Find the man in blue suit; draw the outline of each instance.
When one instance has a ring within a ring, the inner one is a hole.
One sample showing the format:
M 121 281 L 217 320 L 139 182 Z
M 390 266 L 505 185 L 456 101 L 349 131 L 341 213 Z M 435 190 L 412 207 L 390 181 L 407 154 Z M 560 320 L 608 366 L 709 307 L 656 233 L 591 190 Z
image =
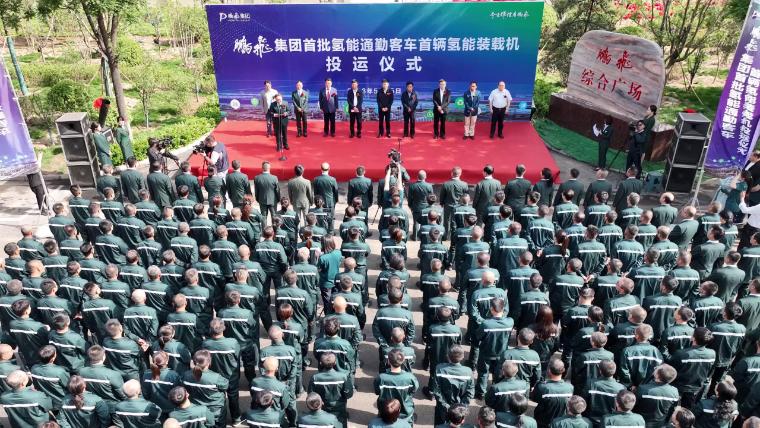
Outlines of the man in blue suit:
M 401 100 L 403 109 L 404 131 L 404 137 L 409 137 L 414 138 L 415 130 L 415 113 L 418 103 L 418 98 L 416 92 L 415 93 L 413 83 L 410 81 L 406 83 L 406 90 L 402 93 Z
M 325 87 L 319 92 L 319 106 L 323 113 L 324 121 L 324 126 L 323 137 L 327 137 L 329 131 L 331 137 L 335 137 L 335 116 L 338 109 L 338 95 L 336 90 L 332 86 L 332 80 L 328 77 L 325 81 Z
M 473 81 L 470 84 L 469 90 L 464 93 L 464 133 L 463 140 L 470 139 L 474 140 L 474 134 L 477 117 L 479 110 L 479 105 L 481 96 L 480 91 L 477 90 L 477 82 Z
M 351 83 L 351 89 L 349 89 L 346 96 L 347 100 L 350 119 L 350 138 L 353 138 L 355 134 L 357 138 L 361 138 L 362 124 L 362 113 L 363 93 L 358 88 L 358 82 L 354 78 Z M 355 133 L 355 123 L 357 132 Z

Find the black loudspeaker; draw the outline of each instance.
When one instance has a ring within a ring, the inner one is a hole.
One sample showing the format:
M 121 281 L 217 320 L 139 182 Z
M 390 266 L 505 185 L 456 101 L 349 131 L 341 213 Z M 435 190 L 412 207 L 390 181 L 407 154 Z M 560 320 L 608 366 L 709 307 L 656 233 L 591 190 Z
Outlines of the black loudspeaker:
M 111 102 L 107 99 L 102 99 L 102 101 L 101 105 L 99 109 L 98 122 L 101 126 L 103 128 L 105 128 L 105 122 L 107 118 L 110 107 Z
M 711 121 L 702 115 L 697 113 L 679 113 L 671 146 L 667 159 L 664 177 L 665 189 L 669 191 L 689 193 L 692 189 L 695 179 L 704 162 L 704 157 L 708 143 Z
M 96 188 L 97 167 L 96 162 L 82 161 L 80 162 L 67 162 L 67 166 L 69 174 L 70 181 L 72 185 L 76 184 L 84 188 Z
M 63 151 L 67 164 L 71 184 L 77 184 L 85 188 L 94 187 L 99 168 L 95 148 L 89 136 L 89 122 L 87 113 L 65 113 L 56 120 L 56 125 L 61 141 Z

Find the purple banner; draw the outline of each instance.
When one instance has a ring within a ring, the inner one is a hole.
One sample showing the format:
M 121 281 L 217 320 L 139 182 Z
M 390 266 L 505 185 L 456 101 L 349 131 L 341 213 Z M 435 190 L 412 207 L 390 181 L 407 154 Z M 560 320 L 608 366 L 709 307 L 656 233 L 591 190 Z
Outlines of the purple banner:
M 12 80 L 2 60 L 0 60 L 0 70 L 2 74 L 0 81 L 0 180 L 5 180 L 35 172 L 39 169 L 29 133 L 13 88 Z
M 724 176 L 735 174 L 737 170 L 742 168 L 749 154 L 755 146 L 758 137 L 757 128 L 760 112 L 757 107 L 757 101 L 760 85 L 760 0 L 752 0 L 720 100 L 717 110 L 704 168 L 713 175 Z

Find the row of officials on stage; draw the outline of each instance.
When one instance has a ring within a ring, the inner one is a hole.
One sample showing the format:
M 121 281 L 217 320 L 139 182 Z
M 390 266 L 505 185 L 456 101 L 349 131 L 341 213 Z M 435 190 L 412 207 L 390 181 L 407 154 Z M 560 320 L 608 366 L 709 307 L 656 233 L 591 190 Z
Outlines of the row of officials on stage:
M 288 149 L 287 138 L 287 127 L 291 109 L 278 91 L 272 87 L 271 81 L 266 80 L 264 89 L 259 93 L 259 103 L 266 112 L 267 136 L 276 136 L 278 148 Z M 503 81 L 499 81 L 496 89 L 492 90 L 487 99 L 489 111 L 491 115 L 490 138 L 498 137 L 503 138 L 503 123 L 513 98 Z M 446 139 L 446 122 L 452 94 L 444 79 L 440 79 L 438 88 L 433 91 L 432 99 L 433 105 L 434 139 Z M 339 109 L 339 93 L 333 86 L 331 78 L 326 78 L 324 87 L 319 92 L 319 108 L 322 112 L 324 120 L 323 136 L 335 137 L 335 123 L 336 113 Z M 362 117 L 364 110 L 364 93 L 359 87 L 358 82 L 354 79 L 345 95 L 350 123 L 350 138 L 362 138 Z M 481 113 L 480 104 L 484 99 L 477 87 L 477 82 L 473 81 L 463 95 L 464 115 L 464 128 L 463 139 L 474 139 L 477 116 Z M 379 121 L 377 137 L 391 138 L 391 110 L 395 95 L 387 80 L 383 78 L 381 87 L 377 92 L 376 101 Z M 403 137 L 415 138 L 415 112 L 418 111 L 419 98 L 412 81 L 407 81 L 401 96 L 401 101 L 404 126 Z M 297 81 L 295 90 L 291 94 L 292 112 L 295 116 L 298 137 L 307 136 L 307 115 L 309 107 L 309 92 L 304 89 L 302 81 Z

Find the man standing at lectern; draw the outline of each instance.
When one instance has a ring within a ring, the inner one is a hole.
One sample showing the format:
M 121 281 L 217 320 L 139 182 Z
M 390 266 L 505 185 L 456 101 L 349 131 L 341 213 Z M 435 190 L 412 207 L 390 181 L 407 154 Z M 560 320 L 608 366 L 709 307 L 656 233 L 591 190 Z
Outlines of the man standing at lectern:
M 439 79 L 439 88 L 435 89 L 433 95 L 433 102 L 434 106 L 433 110 L 434 128 L 434 139 L 440 138 L 441 139 L 445 139 L 445 133 L 446 119 L 449 108 L 450 96 L 450 92 L 446 87 L 446 81 L 443 79 Z
M 278 93 L 275 98 L 269 109 L 269 114 L 273 120 L 274 130 L 276 138 L 277 150 L 279 151 L 283 148 L 289 150 L 287 139 L 288 113 L 289 114 L 287 103 L 283 102 L 282 95 Z
M 387 79 L 383 79 L 381 88 L 377 94 L 377 99 L 379 123 L 378 133 L 377 137 L 379 138 L 384 135 L 384 121 L 385 123 L 385 134 L 387 138 L 390 138 L 390 132 L 391 110 L 394 98 L 394 93 L 389 87 L 389 83 Z
M 303 90 L 303 83 L 299 80 L 296 84 L 296 90 L 291 94 L 293 104 L 297 128 L 297 137 L 307 137 L 307 116 L 309 96 L 307 91 Z
M 324 126 L 323 137 L 327 137 L 328 131 L 331 137 L 335 137 L 335 116 L 338 109 L 338 98 L 337 91 L 332 86 L 332 80 L 328 77 L 325 81 L 325 87 L 320 91 L 319 100 L 319 106 L 323 113 L 324 121 Z
M 362 122 L 362 115 L 363 93 L 359 89 L 357 80 L 353 79 L 351 83 L 351 89 L 348 90 L 347 95 L 347 100 L 350 119 L 350 138 L 354 138 L 355 134 L 357 138 L 361 138 Z M 356 124 L 356 135 L 355 133 L 355 123 Z

